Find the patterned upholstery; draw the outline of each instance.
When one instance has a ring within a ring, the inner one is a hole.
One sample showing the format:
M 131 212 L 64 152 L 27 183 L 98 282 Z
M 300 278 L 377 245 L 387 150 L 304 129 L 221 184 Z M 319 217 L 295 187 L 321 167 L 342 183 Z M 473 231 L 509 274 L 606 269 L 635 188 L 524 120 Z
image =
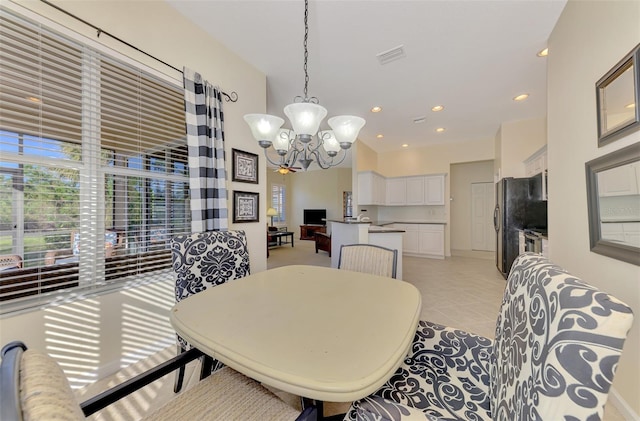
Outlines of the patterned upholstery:
M 176 302 L 214 286 L 222 284 L 230 280 L 241 278 L 250 274 L 249 256 L 245 231 L 211 231 L 207 232 L 176 236 L 171 240 L 172 266 L 177 276 L 175 287 Z M 190 348 L 189 344 L 177 334 L 179 342 L 183 349 Z
M 367 273 L 382 276 L 396 278 L 397 262 L 397 250 L 369 244 L 350 244 L 341 246 L 338 267 L 340 269 Z
M 598 420 L 602 418 L 604 407 L 623 345 L 633 319 L 631 309 L 619 300 L 584 283 L 539 255 L 525 253 L 517 258 L 510 273 L 497 322 L 496 341 L 424 321 L 419 323 L 413 345 L 405 361 L 390 380 L 375 393 L 354 403 L 344 420 L 405 420 L 409 419 L 442 420 Z

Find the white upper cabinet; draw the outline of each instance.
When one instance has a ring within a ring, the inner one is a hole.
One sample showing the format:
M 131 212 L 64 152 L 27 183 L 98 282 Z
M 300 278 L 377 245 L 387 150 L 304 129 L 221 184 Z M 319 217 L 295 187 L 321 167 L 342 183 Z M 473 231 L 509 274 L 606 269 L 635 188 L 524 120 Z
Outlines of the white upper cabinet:
M 445 174 L 404 177 L 400 177 L 386 178 L 372 171 L 368 171 L 358 173 L 358 205 L 365 205 L 410 206 L 421 205 L 445 205 Z
M 425 205 L 425 176 L 418 176 L 416 177 L 406 177 L 406 205 Z
M 386 204 L 392 206 L 401 205 L 405 205 L 407 200 L 407 179 L 403 177 L 399 177 L 395 178 L 390 178 L 386 179 Z
M 445 205 L 445 175 L 435 175 L 433 176 L 425 176 L 425 205 Z
M 546 161 L 547 157 L 547 147 L 546 145 L 537 151 L 524 161 L 525 167 L 525 172 L 527 177 L 531 177 L 537 174 L 543 173 L 547 169 L 547 165 Z
M 384 177 L 372 171 L 358 173 L 358 205 L 384 205 L 386 196 L 386 182 Z

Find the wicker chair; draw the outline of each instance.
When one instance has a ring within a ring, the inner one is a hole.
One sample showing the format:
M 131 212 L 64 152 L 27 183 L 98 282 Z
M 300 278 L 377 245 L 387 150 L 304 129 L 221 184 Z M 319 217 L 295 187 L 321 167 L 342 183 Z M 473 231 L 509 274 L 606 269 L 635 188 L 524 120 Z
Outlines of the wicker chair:
M 397 266 L 397 250 L 369 244 L 353 244 L 349 245 L 342 245 L 340 249 L 340 253 L 338 265 L 339 269 L 368 273 L 381 276 L 396 278 Z
M 169 373 L 177 367 L 202 355 L 197 349 L 193 349 L 157 366 L 82 403 L 77 402 L 65 374 L 54 359 L 40 351 L 29 349 L 21 342 L 15 341 L 6 345 L 1 351 L 0 378 L 2 389 L 0 396 L 0 420 L 30 420 L 34 421 L 57 420 L 82 420 L 133 392 Z M 310 421 L 317 419 L 317 408 L 307 407 L 302 413 L 287 404 L 255 381 L 229 368 L 225 367 L 146 415 L 143 420 L 170 421 L 181 419 L 200 420 L 283 420 Z M 127 414 L 132 420 L 135 414 Z
M 0 255 L 0 271 L 2 270 L 15 269 L 19 269 L 23 267 L 23 262 L 21 256 L 17 255 Z

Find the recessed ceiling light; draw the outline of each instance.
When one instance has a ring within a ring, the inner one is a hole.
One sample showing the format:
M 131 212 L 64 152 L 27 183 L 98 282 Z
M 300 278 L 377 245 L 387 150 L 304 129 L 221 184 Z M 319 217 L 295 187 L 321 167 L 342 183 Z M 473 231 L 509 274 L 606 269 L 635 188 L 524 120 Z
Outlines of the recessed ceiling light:
M 524 93 L 524 94 L 517 95 L 517 96 L 512 99 L 515 101 L 522 101 L 528 98 L 529 94 Z
M 444 132 L 445 130 L 445 128 L 441 127 L 437 128 L 434 130 L 439 133 Z
M 635 108 L 635 103 L 631 103 L 627 105 L 624 107 L 630 109 Z
M 40 103 L 42 101 L 39 98 L 31 96 L 27 97 L 26 98 L 26 99 L 32 102 L 36 103 Z
M 444 108 L 445 107 L 441 105 L 437 105 L 431 108 L 431 110 L 435 112 L 442 111 Z
M 381 110 L 382 112 L 382 107 L 378 106 L 373 106 L 375 107 L 371 108 L 371 112 L 376 113 L 380 112 Z
M 376 134 L 376 138 L 380 139 L 384 137 L 384 135 L 380 134 L 378 134 L 377 136 Z
M 402 144 L 401 146 L 404 148 L 408 147 L 410 145 L 406 144 Z
M 548 48 L 545 48 L 537 53 L 537 56 L 540 57 L 546 57 L 548 54 Z

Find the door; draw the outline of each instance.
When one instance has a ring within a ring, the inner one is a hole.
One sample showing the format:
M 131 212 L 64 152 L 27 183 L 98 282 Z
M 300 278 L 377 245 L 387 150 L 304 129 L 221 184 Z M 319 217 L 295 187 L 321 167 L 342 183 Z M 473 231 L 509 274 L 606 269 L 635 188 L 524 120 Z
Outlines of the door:
M 471 190 L 472 198 L 471 202 L 472 206 L 471 212 L 472 244 L 472 250 L 494 251 L 496 247 L 494 238 L 495 232 L 493 221 L 493 213 L 494 209 L 493 196 L 493 184 L 489 182 L 487 183 L 471 183 Z

